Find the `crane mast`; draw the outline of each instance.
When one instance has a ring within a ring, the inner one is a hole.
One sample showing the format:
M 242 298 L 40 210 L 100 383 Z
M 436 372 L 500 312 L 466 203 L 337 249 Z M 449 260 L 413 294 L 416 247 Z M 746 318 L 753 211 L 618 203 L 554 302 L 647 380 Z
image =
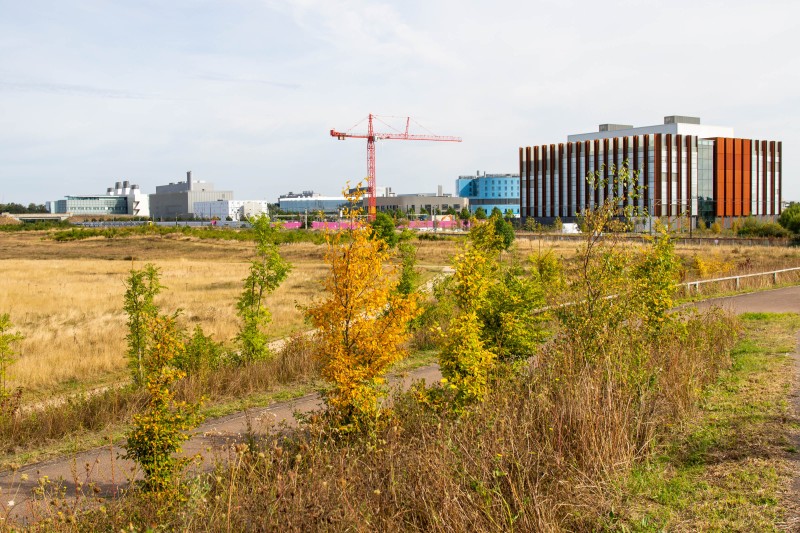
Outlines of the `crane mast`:
M 376 164 L 375 140 L 406 140 L 448 142 L 461 142 L 461 138 L 452 136 L 427 135 L 413 134 L 409 133 L 411 117 L 405 117 L 405 130 L 401 132 L 374 132 L 373 118 L 380 118 L 372 114 L 368 114 L 367 133 L 351 133 L 352 128 L 345 132 L 340 132 L 334 129 L 330 129 L 330 135 L 340 140 L 348 138 L 359 138 L 367 140 L 368 211 L 368 220 L 373 221 L 376 215 Z

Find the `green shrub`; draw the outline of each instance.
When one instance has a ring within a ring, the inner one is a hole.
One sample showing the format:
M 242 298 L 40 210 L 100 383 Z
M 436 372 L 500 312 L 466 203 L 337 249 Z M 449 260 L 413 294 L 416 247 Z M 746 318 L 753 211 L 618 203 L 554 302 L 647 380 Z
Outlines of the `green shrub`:
M 782 227 L 791 232 L 796 234 L 800 233 L 800 203 L 796 202 L 793 202 L 782 212 L 778 220 L 778 222 Z
M 789 230 L 778 223 L 772 222 L 764 222 L 760 221 L 754 217 L 748 217 L 738 224 L 736 230 L 736 234 L 740 236 L 771 237 L 789 237 Z

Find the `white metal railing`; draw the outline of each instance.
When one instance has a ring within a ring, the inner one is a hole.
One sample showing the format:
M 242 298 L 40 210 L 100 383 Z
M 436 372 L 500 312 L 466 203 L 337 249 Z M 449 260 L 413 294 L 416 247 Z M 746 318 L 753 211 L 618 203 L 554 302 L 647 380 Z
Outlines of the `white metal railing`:
M 677 284 L 676 287 L 687 287 L 687 295 L 691 294 L 692 287 L 694 287 L 696 294 L 699 290 L 699 285 L 717 282 L 735 280 L 737 291 L 740 287 L 740 279 L 745 278 L 772 275 L 773 279 L 773 284 L 777 284 L 778 278 L 778 274 L 787 272 L 800 271 L 800 267 L 795 267 L 791 268 L 750 274 L 744 274 L 728 277 L 694 281 Z M 586 300 L 581 300 L 577 302 L 568 302 L 560 304 L 543 307 L 531 311 L 532 314 L 536 315 L 550 311 L 575 305 L 586 302 Z M 620 296 L 616 294 L 601 297 L 602 300 L 614 299 Z
M 703 284 L 734 280 L 736 289 L 740 288 L 741 279 L 744 278 L 756 277 L 772 275 L 773 280 L 773 284 L 777 284 L 778 280 L 778 274 L 787 272 L 800 271 L 800 267 L 793 267 L 795 268 L 782 269 L 773 271 L 750 274 L 744 274 L 706 280 L 699 280 L 687 282 L 677 285 L 679 286 L 683 286 L 687 288 L 687 292 L 689 295 L 694 287 L 695 293 L 699 292 L 699 286 Z

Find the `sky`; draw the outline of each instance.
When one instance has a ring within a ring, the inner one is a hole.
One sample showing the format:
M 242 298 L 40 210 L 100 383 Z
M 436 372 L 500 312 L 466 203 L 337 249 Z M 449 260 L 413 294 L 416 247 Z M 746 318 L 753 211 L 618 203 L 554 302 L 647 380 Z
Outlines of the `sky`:
M 592 1 L 352 0 L 173 0 L 100 1 L 0 0 L 0 203 L 42 203 L 72 194 L 97 194 L 126 179 L 152 194 L 158 185 L 185 179 L 186 170 L 243 200 L 277 200 L 278 195 L 306 190 L 337 196 L 348 179 L 352 184 L 366 177 L 366 140 L 335 140 L 329 130 L 348 130 L 371 114 L 393 117 L 410 116 L 423 127 L 411 132 L 461 136 L 462 143 L 378 141 L 376 182 L 399 193 L 432 192 L 440 185 L 451 194 L 458 175 L 518 172 L 518 147 L 563 142 L 568 134 L 595 131 L 600 123 L 658 125 L 666 115 L 699 116 L 704 124 L 732 126 L 737 137 L 783 141 L 784 200 L 800 200 L 797 148 L 800 144 L 800 3 L 795 1 L 617 0 Z M 375 127 L 382 131 L 403 127 L 403 119 L 389 118 Z

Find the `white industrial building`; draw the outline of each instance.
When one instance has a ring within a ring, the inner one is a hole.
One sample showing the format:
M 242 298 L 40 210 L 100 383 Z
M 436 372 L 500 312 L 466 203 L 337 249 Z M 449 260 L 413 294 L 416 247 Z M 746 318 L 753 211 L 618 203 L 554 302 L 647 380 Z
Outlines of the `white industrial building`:
M 268 201 L 264 200 L 218 200 L 214 201 L 208 201 L 194 202 L 193 210 L 196 217 L 207 219 L 218 218 L 216 219 L 225 220 L 229 218 L 236 221 L 245 220 L 250 217 L 259 215 L 263 213 L 268 215 Z

